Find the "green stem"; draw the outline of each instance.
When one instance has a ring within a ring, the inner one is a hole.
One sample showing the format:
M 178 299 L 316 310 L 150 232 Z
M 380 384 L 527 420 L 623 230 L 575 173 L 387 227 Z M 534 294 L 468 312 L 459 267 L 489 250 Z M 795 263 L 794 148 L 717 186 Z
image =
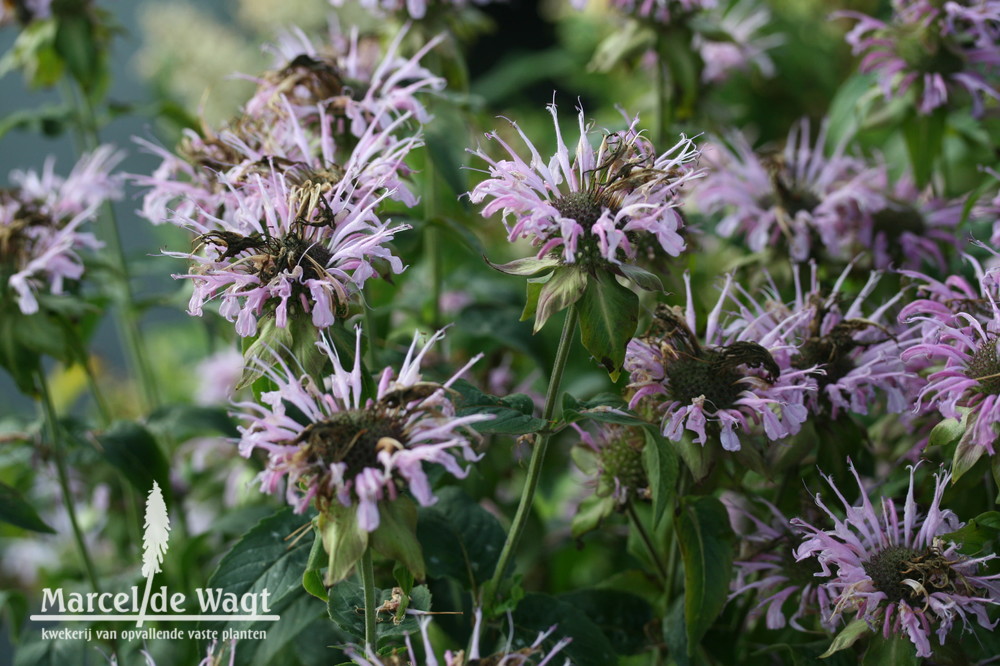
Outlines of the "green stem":
M 443 280 L 443 275 L 441 239 L 441 230 L 436 225 L 435 220 L 437 216 L 436 197 L 436 171 L 433 161 L 428 154 L 425 167 L 425 185 L 423 197 L 426 226 L 424 230 L 425 254 L 425 260 L 430 265 L 431 309 L 430 326 L 436 330 L 441 326 L 441 317 L 440 304 Z
M 365 643 L 373 652 L 377 649 L 376 640 L 376 609 L 374 575 L 372 549 L 369 544 L 365 551 L 360 564 L 365 607 Z
M 668 600 L 674 599 L 675 581 L 677 574 L 677 567 L 679 551 L 679 544 L 676 534 L 676 526 L 672 526 L 672 530 L 674 535 L 671 541 L 666 568 L 666 578 L 665 589 Z M 680 502 L 686 492 L 689 478 L 687 474 L 682 473 L 678 486 L 675 498 L 675 504 L 679 507 Z M 676 509 L 673 513 L 675 521 L 677 514 Z
M 77 519 L 76 511 L 70 489 L 64 458 L 65 453 L 62 448 L 62 442 L 61 431 L 49 389 L 47 379 L 43 369 L 39 367 L 36 371 L 38 379 L 42 406 L 53 448 L 53 455 L 62 496 L 69 518 L 75 541 L 79 549 L 86 573 L 93 589 L 97 594 L 101 592 L 95 568 L 92 561 Z
M 627 512 L 646 547 L 650 557 L 665 584 L 669 583 L 667 571 L 660 559 L 655 548 L 650 535 L 641 521 L 634 507 L 633 503 L 629 501 L 626 506 Z
M 90 390 L 98 410 L 100 417 L 101 426 L 105 428 L 110 425 L 112 418 L 112 412 L 102 390 L 99 385 L 96 374 L 93 367 L 92 360 L 88 354 L 83 358 L 82 362 Z
M 363 304 L 364 309 L 365 329 L 368 341 L 368 348 L 367 361 L 369 366 L 368 371 L 372 373 L 378 372 L 376 342 L 377 339 L 375 319 L 373 311 L 367 298 Z
M 662 148 L 666 143 L 667 130 L 670 122 L 668 117 L 670 113 L 670 98 L 668 74 L 668 66 L 665 55 L 665 49 L 670 47 L 666 42 L 663 30 L 657 30 L 655 47 L 657 58 L 657 62 L 654 85 L 654 91 L 656 99 L 656 108 L 657 126 L 656 145 Z
M 486 588 L 484 605 L 490 608 L 495 597 L 501 578 L 505 575 L 506 571 L 526 524 L 533 505 L 533 499 L 540 477 L 550 434 L 545 432 L 539 435 L 530 460 L 526 479 L 521 498 L 494 573 Z M 575 305 L 571 305 L 567 311 L 546 395 L 542 418 L 548 426 L 553 418 L 563 373 L 565 369 L 578 319 L 578 313 Z

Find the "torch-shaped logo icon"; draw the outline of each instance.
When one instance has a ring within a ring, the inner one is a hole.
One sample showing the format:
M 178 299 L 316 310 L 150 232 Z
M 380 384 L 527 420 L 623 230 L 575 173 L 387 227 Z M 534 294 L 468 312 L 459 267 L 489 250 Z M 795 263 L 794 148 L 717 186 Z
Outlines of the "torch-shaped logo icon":
M 170 522 L 163 496 L 158 484 L 154 481 L 153 486 L 148 495 L 145 508 L 142 567 L 141 571 L 146 580 L 146 584 L 139 615 L 137 626 L 142 627 L 150 595 L 154 575 L 160 572 L 163 558 L 168 546 Z

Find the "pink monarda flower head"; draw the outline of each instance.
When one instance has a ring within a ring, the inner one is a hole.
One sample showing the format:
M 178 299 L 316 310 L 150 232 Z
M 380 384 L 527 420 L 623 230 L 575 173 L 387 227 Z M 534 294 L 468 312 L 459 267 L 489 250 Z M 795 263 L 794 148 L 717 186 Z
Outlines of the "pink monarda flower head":
M 286 33 L 272 49 L 277 57 L 277 69 L 256 80 L 259 88 L 245 106 L 245 113 L 252 117 L 266 118 L 275 113 L 284 114 L 287 100 L 298 119 L 315 119 L 321 109 L 337 121 L 334 128 L 337 135 L 349 133 L 359 138 L 373 121 L 385 128 L 395 118 L 405 113 L 423 125 L 431 119 L 419 98 L 419 94 L 444 89 L 445 81 L 420 65 L 420 60 L 444 38 L 439 36 L 429 41 L 410 58 L 399 55 L 400 44 L 408 31 L 408 25 L 402 28 L 383 53 L 373 40 L 360 38 L 356 29 L 346 36 L 335 26 L 331 26 L 328 45 L 316 46 L 300 29 Z
M 633 262 L 644 243 L 653 243 L 669 256 L 678 256 L 686 246 L 679 232 L 683 222 L 678 210 L 680 185 L 702 174 L 693 165 L 699 154 L 692 141 L 684 137 L 666 152 L 659 154 L 637 128 L 638 116 L 633 119 L 626 131 L 605 133 L 596 151 L 590 142 L 595 130 L 585 123 L 583 108 L 578 109 L 579 138 L 573 157 L 562 138 L 555 104 L 548 105 L 557 137 L 557 153 L 546 161 L 516 123 L 510 122 L 531 153 L 527 162 L 494 131 L 485 136 L 500 143 L 511 159 L 495 160 L 482 149 L 471 152 L 489 163 L 489 177 L 474 188 L 469 197 L 474 204 L 489 199 L 482 212 L 485 218 L 500 210 L 511 241 L 527 237 L 539 248 L 537 257 L 558 256 L 564 264 L 579 264 L 587 268 Z
M 756 603 L 749 612 L 748 619 L 752 620 L 764 614 L 767 629 L 777 630 L 789 625 L 798 631 L 808 631 L 799 623 L 803 618 L 816 613 L 818 608 L 830 602 L 814 577 L 819 570 L 813 559 L 797 561 L 792 551 L 798 542 L 798 532 L 776 506 L 762 499 L 756 499 L 770 515 L 763 521 L 731 496 L 724 495 L 722 499 L 728 510 L 734 531 L 740 538 L 741 548 L 734 564 L 736 574 L 731 586 L 729 601 L 744 595 L 756 595 Z M 794 610 L 786 617 L 786 606 Z
M 438 10 L 444 15 L 463 9 L 471 5 L 477 5 L 481 6 L 489 4 L 495 0 L 358 0 L 358 4 L 366 10 L 376 15 L 383 16 L 389 14 L 393 14 L 405 11 L 408 16 L 414 19 L 424 19 L 429 9 L 433 11 Z M 346 0 L 330 0 L 330 4 L 335 7 L 343 7 Z
M 945 418 L 959 419 L 965 423 L 965 430 L 956 452 L 956 461 L 963 461 L 954 472 L 958 477 L 984 453 L 995 454 L 1000 420 L 1000 356 L 996 345 L 1000 332 L 1000 309 L 997 304 L 997 286 L 993 278 L 970 258 L 979 273 L 979 293 L 972 293 L 967 282 L 950 278 L 947 283 L 940 283 L 914 272 L 904 273 L 928 283 L 925 288 L 932 298 L 916 300 L 901 311 L 900 318 L 905 322 L 914 324 L 919 328 L 922 340 L 902 353 L 902 360 L 922 368 L 931 362 L 927 383 L 919 393 L 915 411 L 935 409 Z M 967 296 L 960 300 L 951 296 Z
M 659 305 L 647 336 L 633 339 L 628 345 L 624 367 L 630 373 L 631 409 L 643 404 L 651 406 L 661 419 L 663 434 L 673 441 L 681 441 L 685 429 L 694 433 L 696 442 L 704 445 L 710 434 L 720 438 L 722 447 L 729 452 L 741 449 L 738 431 L 762 424 L 768 440 L 778 440 L 798 432 L 807 415 L 804 396 L 816 386 L 809 376 L 815 369 L 782 368 L 773 353 L 788 351 L 781 337 L 782 327 L 778 327 L 762 336 L 754 338 L 755 327 L 746 326 L 737 331 L 726 331 L 720 324 L 722 309 L 732 287 L 732 276 L 727 276 L 720 299 L 708 317 L 703 343 L 698 337 L 689 275 L 685 273 L 687 309 Z
M 870 186 L 877 173 L 859 160 L 845 155 L 843 142 L 828 157 L 825 152 L 827 125 L 825 121 L 812 144 L 808 120 L 802 120 L 791 129 L 782 154 L 767 157 L 754 152 L 746 138 L 736 132 L 727 138 L 728 145 L 720 143 L 703 151 L 709 166 L 708 175 L 694 193 L 697 205 L 708 214 L 723 213 L 715 230 L 724 237 L 742 235 L 753 252 L 760 252 L 776 246 L 785 247 L 794 261 L 803 261 L 822 252 L 825 257 L 846 261 L 852 258 L 870 220 L 864 213 L 882 207 L 883 197 Z
M 286 498 L 299 514 L 313 502 L 321 513 L 334 503 L 355 508 L 359 528 L 371 533 L 380 525 L 378 502 L 394 500 L 405 488 L 424 507 L 435 502 L 423 464 L 437 464 L 461 479 L 468 473 L 459 460 L 473 461 L 479 458 L 470 445 L 476 434 L 467 427 L 491 416 L 479 414 L 457 417 L 447 389 L 480 355 L 471 361 L 443 385 L 421 380 L 420 364 L 431 345 L 443 337 L 444 331 L 437 332 L 418 352 L 416 334 L 398 374 L 387 367 L 379 378 L 375 397 L 363 399 L 359 327 L 353 367 L 347 371 L 337 350 L 326 340 L 318 344 L 332 362 L 333 370 L 321 388 L 306 376 L 298 376 L 278 357 L 272 362 L 256 361 L 277 389 L 262 396 L 263 405 L 247 402 L 237 404 L 247 425 L 241 428 L 240 454 L 248 456 L 257 448 L 267 453 L 266 469 L 258 476 L 263 492 L 278 493 L 284 480 Z
M 717 20 L 719 31 L 707 36 L 696 33 L 693 44 L 698 51 L 704 64 L 701 77 L 704 82 L 718 83 L 726 80 L 735 72 L 748 72 L 754 67 L 763 77 L 774 77 L 775 67 L 767 52 L 783 43 L 784 39 L 781 35 L 767 34 L 766 30 L 772 19 L 767 8 L 757 4 L 752 0 L 741 0 L 719 12 Z
M 238 335 L 245 337 L 256 335 L 259 317 L 272 314 L 279 329 L 287 327 L 289 316 L 310 316 L 315 328 L 327 328 L 346 313 L 354 295 L 360 291 L 367 279 L 378 273 L 376 264 L 383 263 L 395 274 L 403 271 L 402 263 L 385 245 L 406 225 L 391 226 L 377 217 L 373 209 L 389 194 L 360 189 L 347 177 L 331 187 L 310 184 L 306 187 L 291 187 L 279 173 L 273 173 L 267 181 L 255 174 L 238 199 L 239 207 L 231 222 L 206 213 L 207 223 L 191 218 L 177 220 L 177 224 L 196 233 L 198 246 L 193 253 L 167 252 L 163 254 L 189 260 L 194 265 L 188 274 L 173 276 L 193 281 L 194 287 L 188 310 L 191 315 L 201 316 L 204 303 L 220 298 L 220 315 L 235 323 Z
M 648 19 L 664 25 L 678 22 L 702 10 L 715 8 L 718 0 L 610 0 L 610 6 L 625 14 L 631 15 L 639 18 Z M 577 9 L 581 10 L 586 7 L 588 0 L 571 0 L 572 5 Z
M 649 498 L 649 483 L 642 459 L 642 455 L 646 442 L 642 427 L 605 423 L 597 423 L 591 431 L 585 430 L 574 423 L 573 427 L 579 436 L 581 442 L 574 449 L 573 458 L 578 467 L 592 478 L 587 482 L 598 497 L 611 499 L 615 508 L 622 508 L 635 498 Z
M 743 316 L 760 335 L 778 328 L 784 328 L 784 338 L 792 345 L 787 362 L 792 368 L 811 370 L 819 390 L 811 394 L 806 403 L 813 412 L 826 414 L 835 420 L 844 411 L 866 416 L 881 394 L 885 394 L 887 411 L 899 414 L 911 407 L 922 382 L 914 373 L 908 371 L 900 357 L 902 351 L 916 342 L 914 329 L 904 329 L 886 317 L 903 295 L 902 291 L 865 315 L 865 302 L 877 286 L 882 276 L 881 272 L 871 272 L 866 283 L 852 300 L 842 289 L 854 266 L 848 266 L 829 290 L 820 286 L 818 264 L 810 262 L 809 282 L 804 286 L 798 266 L 793 269 L 795 299 L 787 306 L 778 302 L 777 288 L 772 285 L 772 298 L 767 299 L 767 306 L 761 311 L 745 308 Z M 746 295 L 747 302 L 753 304 L 753 299 Z
M 874 266 L 879 269 L 895 268 L 920 269 L 923 264 L 928 264 L 943 272 L 947 265 L 946 248 L 956 248 L 958 240 L 957 228 L 962 220 L 965 202 L 961 199 L 944 199 L 934 196 L 929 188 L 921 192 L 908 174 L 890 182 L 887 168 L 880 168 L 875 187 L 883 194 L 883 205 L 870 212 L 871 224 L 859 238 L 860 244 L 872 252 Z
M 921 513 L 914 499 L 914 467 L 910 467 L 910 481 L 901 517 L 892 498 L 883 498 L 879 512 L 874 508 L 853 465 L 847 461 L 860 489 L 860 506 L 849 503 L 830 477 L 824 476 L 844 508 L 846 517 L 842 520 L 824 504 L 818 493 L 815 502 L 833 520 L 834 528 L 824 530 L 795 518 L 791 523 L 806 533 L 796 552 L 796 559 L 816 558 L 822 571 L 816 575 L 825 579 L 821 584 L 827 604 L 821 609 L 829 622 L 836 623 L 847 613 L 854 613 L 887 638 L 891 635 L 906 635 L 915 646 L 919 657 L 931 657 L 931 635 L 936 634 L 942 646 L 957 618 L 967 628 L 971 614 L 983 628 L 992 629 L 996 624 L 987 616 L 987 607 L 1000 604 L 999 575 L 981 575 L 981 565 L 997 557 L 993 554 L 977 558 L 966 557 L 959 552 L 960 545 L 946 539 L 945 535 L 963 526 L 953 513 L 940 507 L 944 490 L 952 475 L 946 472 L 936 475 L 934 497 L 926 513 Z
M 80 280 L 85 269 L 79 251 L 96 249 L 102 246 L 92 233 L 80 230 L 81 225 L 94 219 L 101 203 L 121 197 L 122 177 L 110 175 L 112 170 L 125 155 L 109 146 L 102 146 L 92 153 L 83 156 L 66 178 L 54 174 L 54 159 L 47 160 L 41 173 L 16 171 L 9 177 L 15 187 L 0 191 L 0 289 L 10 288 L 22 314 L 33 314 L 39 310 L 37 295 L 44 290 L 57 295 L 63 293 L 66 281 Z
M 473 666 L 477 664 L 494 664 L 498 666 L 557 666 L 556 656 L 572 642 L 572 638 L 562 638 L 549 648 L 543 645 L 557 629 L 556 624 L 540 633 L 530 645 L 518 649 L 514 649 L 514 622 L 509 610 L 508 615 L 510 629 L 505 646 L 497 653 L 482 658 L 480 644 L 483 625 L 483 611 L 477 606 L 474 611 L 475 621 L 468 656 L 463 649 L 456 652 L 445 650 L 443 666 Z M 411 666 L 439 666 L 439 662 L 434 658 L 435 650 L 427 630 L 432 617 L 419 611 L 407 610 L 408 614 L 417 615 L 426 659 L 422 662 L 418 660 L 410 636 L 406 636 L 407 663 Z M 369 645 L 362 652 L 352 647 L 345 648 L 345 654 L 360 666 L 393 666 L 402 663 L 396 655 L 384 657 L 377 655 Z M 561 666 L 570 666 L 571 662 L 567 657 Z
M 964 90 L 972 97 L 974 115 L 982 114 L 984 98 L 1000 99 L 996 83 L 1000 70 L 1000 3 L 996 0 L 972 0 L 941 2 L 929 0 L 894 0 L 892 18 L 887 22 L 856 12 L 837 13 L 858 21 L 846 38 L 855 55 L 864 54 L 858 68 L 863 72 L 877 72 L 885 98 L 901 96 L 913 87 L 918 98 L 917 109 L 923 115 L 947 104 L 955 91 Z

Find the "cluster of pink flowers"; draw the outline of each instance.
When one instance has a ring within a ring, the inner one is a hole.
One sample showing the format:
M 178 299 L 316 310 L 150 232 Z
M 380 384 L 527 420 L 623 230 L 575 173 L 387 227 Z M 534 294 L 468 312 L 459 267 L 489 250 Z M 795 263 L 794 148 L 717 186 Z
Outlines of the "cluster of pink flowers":
M 547 106 L 553 120 L 557 142 L 557 153 L 546 161 L 515 122 L 510 122 L 528 149 L 531 158 L 525 160 L 495 132 L 487 133 L 487 138 L 498 142 L 510 159 L 496 160 L 481 148 L 472 153 L 489 163 L 488 176 L 468 194 L 474 204 L 490 199 L 481 212 L 486 218 L 501 210 L 511 240 L 528 237 L 538 249 L 538 258 L 551 254 L 567 264 L 580 264 L 586 267 L 634 262 L 644 242 L 653 244 L 669 256 L 678 256 L 686 245 L 679 232 L 684 223 L 678 211 L 680 187 L 702 173 L 694 166 L 699 154 L 692 141 L 684 137 L 668 150 L 660 154 L 638 129 L 638 117 L 634 117 L 625 131 L 605 133 L 596 151 L 590 140 L 595 130 L 586 122 L 582 107 L 578 111 L 579 138 L 573 157 L 563 139 L 555 104 Z
M 41 173 L 16 171 L 9 176 L 14 188 L 0 191 L 0 289 L 10 288 L 23 314 L 33 314 L 39 310 L 38 293 L 63 294 L 67 282 L 79 280 L 84 273 L 83 252 L 101 247 L 102 243 L 90 232 L 82 230 L 83 225 L 96 219 L 99 207 L 107 200 L 120 198 L 122 191 L 122 177 L 111 173 L 125 155 L 108 146 L 102 146 L 92 153 L 82 157 L 66 178 L 55 175 L 53 158 L 47 160 Z
M 434 39 L 410 59 L 398 55 L 403 29 L 381 57 L 354 32 L 346 36 L 332 30 L 327 48 L 317 47 L 300 32 L 288 33 L 273 50 L 282 65 L 256 79 L 258 90 L 245 106 L 242 115 L 225 129 L 201 135 L 188 131 L 177 156 L 146 142 L 141 143 L 164 160 L 153 176 L 135 179 L 148 188 L 142 214 L 154 223 L 170 222 L 195 234 L 194 250 L 166 254 L 188 260 L 193 266 L 189 274 L 174 276 L 190 280 L 195 285 L 188 312 L 201 316 L 205 302 L 220 299 L 219 313 L 234 323 L 240 336 L 254 336 L 260 316 L 274 316 L 277 326 L 286 327 L 290 308 L 311 317 L 314 327 L 325 328 L 342 316 L 370 276 L 401 272 L 405 267 L 388 247 L 396 232 L 408 228 L 381 218 L 380 205 L 389 198 L 411 207 L 418 202 L 405 183 L 407 154 L 422 143 L 416 125 L 430 119 L 418 94 L 440 88 L 444 82 L 419 65 L 419 59 L 437 43 Z
M 860 71 L 877 73 L 884 96 L 890 98 L 902 96 L 914 87 L 919 112 L 925 115 L 947 104 L 956 91 L 962 90 L 971 95 L 974 115 L 981 114 L 985 97 L 1000 99 L 997 78 L 1000 73 L 1000 3 L 995 0 L 970 0 L 939 3 L 928 0 L 893 0 L 893 17 L 887 22 L 856 12 L 839 13 L 858 22 L 846 37 L 856 55 L 862 55 Z

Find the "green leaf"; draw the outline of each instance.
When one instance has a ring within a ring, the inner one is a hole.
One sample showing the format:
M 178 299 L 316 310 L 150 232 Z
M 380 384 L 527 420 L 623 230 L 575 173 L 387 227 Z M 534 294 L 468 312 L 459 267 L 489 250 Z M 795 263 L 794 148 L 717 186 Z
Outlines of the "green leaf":
M 926 115 L 920 113 L 914 110 L 903 123 L 902 128 L 910 161 L 911 169 L 918 188 L 923 189 L 929 182 L 936 162 L 941 155 L 947 120 L 947 109 L 939 108 Z
M 83 90 L 89 93 L 97 88 L 102 76 L 102 58 L 99 45 L 95 37 L 95 28 L 89 16 L 81 12 L 67 15 L 63 14 L 59 16 L 58 27 L 55 38 L 55 47 L 72 74 Z
M 44 639 L 39 640 L 21 645 L 13 656 L 13 666 L 54 666 L 99 664 L 100 655 L 95 656 L 94 648 L 91 643 L 82 640 Z
M 22 109 L 9 113 L 0 120 L 0 138 L 13 130 L 18 130 L 41 134 L 48 137 L 60 136 L 73 118 L 73 111 L 71 107 L 60 105 L 44 105 L 38 108 Z
M 23 68 L 25 77 L 33 87 L 47 87 L 57 84 L 62 75 L 64 64 L 55 48 L 57 24 L 54 18 L 34 20 L 21 30 L 11 48 L 0 60 L 0 77 L 14 70 Z
M 862 661 L 862 666 L 919 666 L 923 660 L 917 656 L 915 646 L 906 635 L 893 635 L 887 638 L 883 637 L 880 633 L 875 633 L 871 639 Z
M 328 554 L 326 575 L 323 584 L 328 587 L 348 577 L 357 562 L 361 559 L 369 542 L 369 533 L 359 527 L 357 520 L 357 509 L 353 506 L 345 507 L 338 502 L 331 502 L 329 508 L 318 517 L 318 526 L 324 548 Z
M 437 174 L 442 178 L 456 196 L 468 191 L 464 170 L 461 165 L 461 154 L 456 151 L 455 130 L 464 131 L 465 127 L 444 127 L 439 119 L 424 128 L 424 139 L 428 154 Z
M 732 534 L 726 509 L 718 499 L 711 497 L 685 497 L 681 505 L 681 512 L 676 524 L 677 535 L 685 570 L 685 622 L 687 630 L 689 656 L 724 607 L 728 594 L 733 554 L 732 543 Z
M 965 431 L 966 427 L 967 413 L 961 421 L 953 418 L 946 419 L 937 424 L 931 431 L 928 440 L 928 446 L 945 446 L 959 439 Z
M 379 526 L 370 536 L 371 545 L 377 552 L 391 560 L 405 565 L 416 579 L 426 578 L 425 564 L 420 545 L 416 537 L 417 511 L 415 503 L 407 497 L 400 497 L 395 500 L 379 503 Z
M 653 619 L 653 608 L 642 598 L 627 592 L 609 589 L 585 589 L 560 595 L 558 599 L 569 604 L 583 613 L 599 627 L 616 652 L 621 655 L 637 654 L 647 648 L 648 640 L 645 634 L 645 625 Z
M 266 590 L 268 597 L 268 608 L 276 609 L 281 601 L 290 595 L 300 594 L 302 586 L 302 572 L 306 570 L 313 541 L 313 530 L 309 529 L 304 536 L 296 540 L 288 538 L 300 530 L 303 525 L 311 520 L 308 516 L 294 514 L 291 507 L 286 507 L 277 513 L 261 521 L 241 538 L 222 558 L 209 580 L 207 587 L 222 589 L 227 593 L 234 593 L 239 597 L 247 593 L 257 594 L 259 599 Z M 227 628 L 245 628 L 244 624 L 234 622 L 225 624 Z
M 964 555 L 973 556 L 992 553 L 996 550 L 995 546 L 1000 540 L 1000 512 L 994 511 L 988 511 L 978 515 L 961 528 L 952 532 L 940 535 L 945 542 L 953 542 L 960 545 L 960 550 Z
M 483 258 L 490 267 L 505 274 L 527 277 L 534 277 L 546 272 L 556 269 L 562 262 L 558 259 L 552 258 L 538 259 L 534 257 L 529 257 L 515 260 L 505 264 L 495 264 L 491 262 L 484 256 Z
M 601 497 L 591 493 L 581 503 L 571 521 L 571 533 L 574 539 L 578 539 L 585 534 L 596 529 L 604 519 L 613 513 L 616 505 L 614 498 L 610 496 Z
M 677 666 L 688 666 L 692 663 L 689 657 L 688 634 L 685 623 L 684 596 L 678 595 L 674 600 L 663 622 L 663 638 L 668 650 L 668 655 Z
M 540 295 L 545 284 L 552 275 L 547 275 L 541 278 L 529 278 L 526 282 L 526 302 L 519 321 L 524 322 L 533 318 L 536 314 Z
M 567 308 L 581 299 L 587 288 L 587 273 L 575 266 L 561 266 L 552 272 L 551 277 L 542 286 L 538 297 L 533 330 L 536 333 L 541 330 L 549 318 L 554 314 Z
M 418 513 L 417 536 L 423 549 L 428 575 L 436 578 L 447 577 L 457 581 L 466 589 L 475 589 L 493 575 L 506 535 L 497 518 L 483 508 L 457 487 L 447 487 L 438 491 L 438 501 L 432 506 L 419 508 Z
M 207 406 L 175 404 L 161 407 L 152 413 L 147 420 L 147 424 L 150 429 L 170 436 L 171 440 L 181 442 L 195 437 L 210 434 L 221 435 L 232 438 L 239 437 L 239 432 L 226 408 Z
M 970 422 L 967 426 L 956 447 L 952 463 L 952 484 L 957 483 L 960 478 L 973 467 L 986 452 L 986 448 L 975 441 L 975 422 Z M 970 418 L 967 413 L 965 418 Z
M 331 588 L 328 612 L 331 619 L 342 630 L 363 644 L 365 634 L 364 621 L 364 595 L 362 586 L 353 580 L 348 579 L 338 583 Z M 415 616 L 409 615 L 399 624 L 395 624 L 392 614 L 383 612 L 377 614 L 376 643 L 380 647 L 386 644 L 390 639 L 408 634 L 419 634 L 419 627 Z M 429 611 L 431 607 L 431 595 L 426 586 L 422 585 L 413 588 L 408 604 L 411 609 Z M 392 590 L 377 589 L 375 595 L 376 609 L 391 598 Z
M 258 623 L 248 626 L 244 623 L 239 629 L 266 630 L 266 639 L 254 641 L 240 641 L 235 649 L 237 664 L 251 664 L 256 665 L 293 663 L 288 658 L 289 653 L 298 644 L 306 642 L 322 641 L 326 652 L 330 653 L 329 645 L 342 643 L 346 638 L 332 626 L 326 616 L 325 606 L 299 589 L 282 598 L 271 610 L 282 618 L 279 622 Z M 316 626 L 316 620 L 321 620 L 324 626 L 321 631 L 309 630 Z
M 32 531 L 46 533 L 56 533 L 53 529 L 42 520 L 34 509 L 16 489 L 0 481 L 0 521 L 5 522 Z
M 144 427 L 136 423 L 128 421 L 117 421 L 110 426 L 108 430 L 97 436 L 105 459 L 124 474 L 125 478 L 144 496 L 148 493 L 156 480 L 161 489 L 168 505 L 172 505 L 172 495 L 169 463 L 152 434 Z
M 853 645 L 863 636 L 872 633 L 866 621 L 862 619 L 855 619 L 844 628 L 833 640 L 830 646 L 824 653 L 820 655 L 820 658 L 826 658 L 841 650 L 847 649 Z
M 328 593 L 324 582 L 322 570 L 326 563 L 325 553 L 322 540 L 314 536 L 307 563 L 302 576 L 302 586 L 310 594 L 326 603 L 328 599 Z
M 613 381 L 617 381 L 625 357 L 626 347 L 636 331 L 638 319 L 638 296 L 629 289 L 623 286 L 611 275 L 599 275 L 591 278 L 578 305 L 581 339 L 584 346 L 607 371 Z
M 679 466 L 678 457 L 673 445 L 659 433 L 649 428 L 644 428 L 646 442 L 643 452 L 643 463 L 650 485 L 653 507 L 653 527 L 657 526 L 674 496 L 679 475 Z
M 543 594 L 529 593 L 521 601 L 512 615 L 515 627 L 513 648 L 518 649 L 531 643 L 538 634 L 556 625 L 556 630 L 550 635 L 545 644 L 549 647 L 565 636 L 573 639 L 558 656 L 554 663 L 562 663 L 563 656 L 577 666 L 606 666 L 617 663 L 614 648 L 600 628 L 579 609 L 570 603 Z
M 624 276 L 643 290 L 664 293 L 663 284 L 659 277 L 652 273 L 635 265 L 623 264 L 619 267 Z
M 533 402 L 527 395 L 515 394 L 502 398 L 485 394 L 470 383 L 460 379 L 453 383 L 451 388 L 461 394 L 456 415 L 462 416 L 473 414 L 493 414 L 493 419 L 473 424 L 473 428 L 483 433 L 519 435 L 537 432 L 547 425 L 546 421 L 531 415 L 534 408 Z
M 694 442 L 689 433 L 685 432 L 680 442 L 675 442 L 677 451 L 689 470 L 695 482 L 699 482 L 708 476 L 717 457 L 716 448 Z

